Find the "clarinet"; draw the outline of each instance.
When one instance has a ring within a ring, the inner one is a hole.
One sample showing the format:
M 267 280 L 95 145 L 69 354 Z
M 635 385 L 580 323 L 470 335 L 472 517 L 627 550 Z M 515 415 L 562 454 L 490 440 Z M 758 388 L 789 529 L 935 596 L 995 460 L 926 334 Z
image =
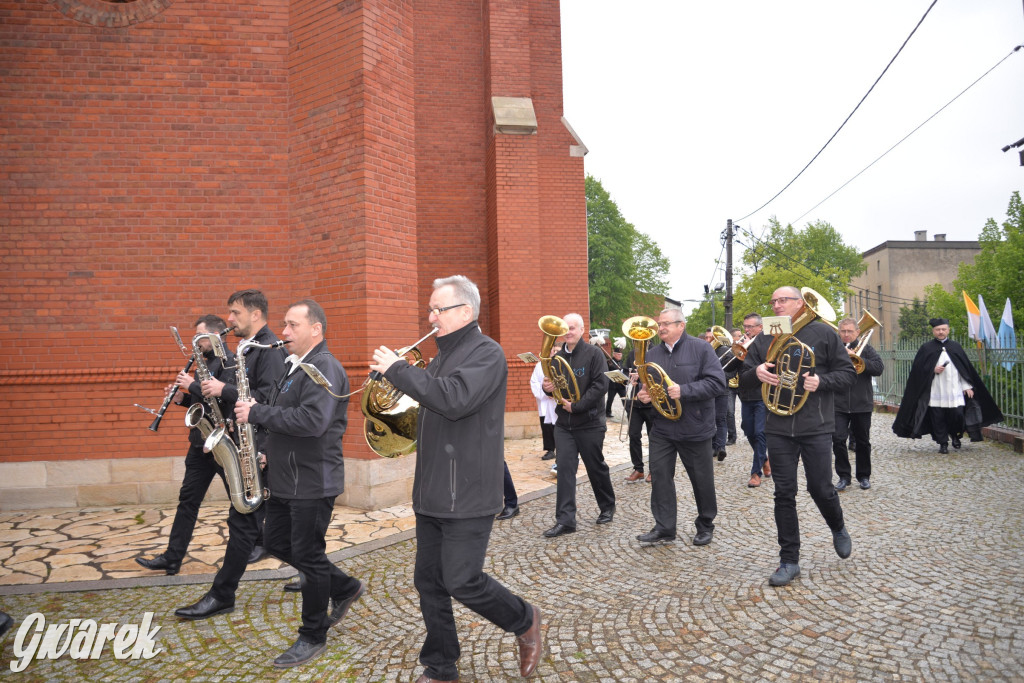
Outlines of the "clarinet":
M 175 384 L 167 394 L 159 410 L 155 412 L 156 417 L 148 429 L 153 432 L 157 432 L 161 421 L 165 413 L 175 396 L 179 388 Z M 182 372 L 187 374 L 191 369 L 195 361 L 194 354 L 189 360 Z M 144 406 L 139 406 L 139 404 L 134 404 L 144 409 Z

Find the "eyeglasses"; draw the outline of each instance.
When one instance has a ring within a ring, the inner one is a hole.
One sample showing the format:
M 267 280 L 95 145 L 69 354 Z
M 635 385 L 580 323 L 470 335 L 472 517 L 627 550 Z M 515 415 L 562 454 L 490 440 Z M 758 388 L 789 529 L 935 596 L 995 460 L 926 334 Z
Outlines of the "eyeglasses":
M 770 299 L 768 303 L 773 306 L 777 303 L 783 303 L 787 301 L 796 300 L 801 300 L 800 297 L 777 297 L 779 298 Z
M 680 324 L 684 321 L 669 321 L 667 322 L 658 322 L 657 324 L 659 328 L 665 328 L 671 325 Z
M 743 324 L 743 328 L 746 329 L 752 329 L 763 326 L 760 324 Z
M 427 315 L 434 314 L 432 315 L 439 316 L 443 312 L 459 307 L 467 305 L 466 303 L 459 303 L 443 307 L 427 308 Z

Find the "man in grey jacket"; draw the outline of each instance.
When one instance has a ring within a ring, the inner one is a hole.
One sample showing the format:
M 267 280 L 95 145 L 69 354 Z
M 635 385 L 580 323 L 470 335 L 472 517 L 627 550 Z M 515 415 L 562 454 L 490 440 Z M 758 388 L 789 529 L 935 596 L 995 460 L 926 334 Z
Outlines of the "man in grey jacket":
M 683 312 L 677 308 L 666 308 L 659 314 L 658 331 L 662 343 L 650 349 L 646 355 L 647 362 L 657 364 L 673 382 L 666 392 L 669 400 L 680 400 L 681 410 L 677 419 L 671 419 L 656 411 L 650 437 L 650 468 L 652 480 L 651 509 L 656 524 L 650 532 L 637 536 L 637 540 L 645 544 L 673 542 L 676 536 L 677 502 L 674 479 L 677 455 L 681 460 L 692 485 L 698 515 L 695 521 L 697 532 L 693 540 L 694 545 L 706 545 L 712 541 L 717 505 L 714 478 L 712 439 L 717 431 L 715 398 L 726 393 L 725 375 L 714 351 L 704 340 L 686 336 Z M 645 385 L 636 398 L 645 403 L 651 402 L 650 388 Z
M 384 346 L 375 350 L 370 368 L 419 403 L 416 464 L 413 491 L 417 544 L 414 579 L 427 632 L 419 661 L 426 667 L 418 682 L 458 680 L 459 643 L 452 608 L 452 597 L 517 638 L 521 675 L 527 677 L 534 671 L 542 653 L 541 612 L 482 571 L 494 517 L 503 508 L 504 418 L 508 369 L 504 351 L 499 344 L 482 333 L 477 323 L 481 299 L 476 285 L 461 275 L 434 281 L 428 309 L 428 322 L 437 329 L 438 355 L 422 370 L 405 362 Z

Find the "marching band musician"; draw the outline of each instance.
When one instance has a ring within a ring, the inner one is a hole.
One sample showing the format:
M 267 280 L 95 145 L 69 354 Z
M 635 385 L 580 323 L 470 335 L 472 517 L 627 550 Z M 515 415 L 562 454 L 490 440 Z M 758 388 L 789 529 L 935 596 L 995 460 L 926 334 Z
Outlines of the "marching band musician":
M 145 569 L 164 570 L 167 575 L 174 575 L 178 572 L 192 537 L 201 504 L 214 477 L 223 474 L 212 453 L 206 453 L 203 449 L 205 440 L 197 427 L 189 430 L 189 448 L 185 458 L 185 471 L 179 493 L 179 501 L 169 535 L 166 551 L 150 559 L 138 557 L 134 560 Z M 212 343 L 204 337 L 198 343 L 211 376 L 229 384 L 234 384 L 234 356 L 226 348 L 223 360 L 214 355 Z M 182 371 L 168 390 L 175 386 L 183 391 L 175 395 L 174 403 L 187 407 L 203 400 L 200 382 Z M 221 334 L 227 327 L 224 319 L 211 314 L 200 317 L 195 324 L 195 335 L 210 333 Z M 218 398 L 222 415 L 230 415 L 234 406 Z
M 396 388 L 419 402 L 417 425 L 417 456 L 413 488 L 417 546 L 413 577 L 427 634 L 418 659 L 426 668 L 416 683 L 457 681 L 460 650 L 452 606 L 452 597 L 517 638 L 521 676 L 527 677 L 534 671 L 543 651 L 540 611 L 482 571 L 495 513 L 502 509 L 502 464 L 504 460 L 504 420 L 508 368 L 503 348 L 479 329 L 480 295 L 477 286 L 463 275 L 434 280 L 428 308 L 428 322 L 437 329 L 438 354 L 424 369 L 411 365 L 384 346 L 374 351 L 371 369 L 382 374 Z
M 294 303 L 286 312 L 282 335 L 291 351 L 284 374 L 275 385 L 266 403 L 239 401 L 234 410 L 238 423 L 259 425 L 265 430 L 264 449 L 268 462 L 268 480 L 271 493 L 263 505 L 267 508 L 265 539 L 268 552 L 301 572 L 302 620 L 297 641 L 273 661 L 274 667 L 285 668 L 304 664 L 325 652 L 327 630 L 339 624 L 352 604 L 365 592 L 365 584 L 339 570 L 327 557 L 325 539 L 336 497 L 344 491 L 344 466 L 341 441 L 346 428 L 348 399 L 331 396 L 349 394 L 349 383 L 343 366 L 329 351 L 324 337 L 327 323 L 323 308 L 310 298 Z M 311 364 L 329 381 L 330 393 L 318 385 L 299 365 Z
M 799 575 L 800 536 L 795 496 L 797 492 L 797 463 L 802 457 L 808 491 L 832 532 L 834 549 L 840 558 L 850 557 L 853 543 L 846 529 L 841 506 L 831 478 L 831 437 L 835 424 L 833 392 L 843 390 L 853 382 L 856 376 L 854 368 L 835 331 L 815 318 L 794 333 L 795 337 L 814 351 L 815 366 L 797 379 L 808 396 L 803 408 L 785 417 L 769 411 L 765 429 L 768 450 L 771 454 L 772 471 L 775 482 L 774 511 L 780 547 L 780 565 L 768 580 L 771 586 L 785 586 Z M 749 347 L 740 377 L 741 389 L 760 387 L 761 382 L 778 387 L 779 377 L 773 370 L 775 363 L 765 363 L 769 345 L 756 342 Z M 795 319 L 805 305 L 800 289 L 788 286 L 776 289 L 770 301 L 775 314 Z
M 882 359 L 870 344 L 865 344 L 859 354 L 865 365 L 863 372 L 857 375 L 854 383 L 845 389 L 835 392 L 835 430 L 832 436 L 832 444 L 838 481 L 835 487 L 838 492 L 846 489 L 851 483 L 851 467 L 847 445 L 847 436 L 852 435 L 855 441 L 856 465 L 856 477 L 861 489 L 870 489 L 871 461 L 870 427 L 874 404 L 872 378 L 882 375 L 884 364 Z M 845 318 L 838 323 L 839 335 L 852 359 L 859 335 L 858 323 L 852 318 Z
M 603 352 L 594 345 L 581 342 L 585 327 L 582 317 L 574 312 L 563 317 L 568 329 L 563 347 L 558 356 L 564 358 L 575 374 L 580 396 L 577 402 L 560 399 L 556 408 L 555 434 L 557 474 L 556 503 L 556 524 L 542 533 L 545 537 L 552 538 L 576 531 L 576 481 L 579 459 L 583 460 L 600 512 L 596 520 L 598 525 L 612 522 L 615 510 L 615 493 L 610 479 L 609 468 L 603 456 L 603 444 L 606 431 L 606 421 L 602 413 L 609 380 L 605 374 L 607 363 Z M 556 386 L 546 376 L 542 385 L 545 393 L 552 394 Z
M 227 524 L 229 535 L 223 561 L 207 594 L 196 603 L 176 610 L 175 615 L 185 619 L 203 619 L 219 614 L 233 611 L 235 594 L 238 584 L 248 565 L 260 552 L 256 550 L 265 506 L 250 514 L 242 514 L 229 504 Z M 229 314 L 228 323 L 236 328 L 234 334 L 244 340 L 253 340 L 261 344 L 272 344 L 277 338 L 267 325 L 268 302 L 260 290 L 249 289 L 235 292 L 228 299 Z M 266 402 L 277 379 L 283 376 L 285 352 L 281 349 L 250 348 L 245 355 L 245 366 L 252 396 L 257 401 Z M 238 396 L 237 385 L 212 378 L 202 384 L 203 396 L 214 396 L 233 406 Z
M 675 541 L 677 528 L 677 499 L 674 480 L 677 454 L 681 460 L 691 483 L 697 509 L 695 546 L 707 545 L 712 541 L 717 507 L 714 477 L 712 439 L 716 432 L 715 399 L 726 391 L 725 377 L 719 361 L 709 344 L 685 334 L 685 320 L 681 309 L 666 308 L 658 315 L 658 333 L 662 343 L 648 350 L 646 360 L 662 368 L 674 384 L 667 389 L 668 398 L 681 401 L 682 411 L 678 419 L 672 420 L 656 411 L 650 438 L 651 509 L 655 524 L 651 531 L 637 536 L 637 540 L 644 544 L 659 544 Z M 652 402 L 646 385 L 636 396 L 642 402 Z
M 635 359 L 636 354 L 635 349 L 631 349 L 623 364 L 623 372 L 630 377 L 626 407 L 629 416 L 628 431 L 629 452 L 633 471 L 624 479 L 628 483 L 634 483 L 644 481 L 644 471 L 642 438 L 645 427 L 650 444 L 651 429 L 653 424 L 655 411 L 649 403 L 643 403 L 637 399 L 637 394 L 642 387 L 638 384 L 638 377 Z M 646 482 L 651 483 L 651 476 L 648 471 Z
M 612 409 L 616 398 L 620 397 L 624 406 L 625 401 L 626 389 L 624 384 L 617 382 L 609 382 L 605 412 L 607 418 L 613 417 Z M 612 339 L 612 352 L 607 361 L 609 371 L 617 370 L 622 371 L 623 352 L 626 342 L 625 338 L 621 338 Z

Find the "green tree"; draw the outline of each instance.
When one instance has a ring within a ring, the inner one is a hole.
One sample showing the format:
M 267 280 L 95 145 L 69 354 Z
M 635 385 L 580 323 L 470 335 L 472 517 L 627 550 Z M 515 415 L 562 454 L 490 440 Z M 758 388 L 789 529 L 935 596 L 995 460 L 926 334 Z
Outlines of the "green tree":
M 633 315 L 639 302 L 648 299 L 642 293 L 664 297 L 668 292 L 668 274 L 670 263 L 658 246 L 648 235 L 639 231 L 623 217 L 617 205 L 599 180 L 587 174 L 585 182 L 588 230 L 588 275 L 590 290 L 590 315 L 592 328 L 610 328 L 613 336 L 617 336 L 621 321 Z
M 915 297 L 911 305 L 902 307 L 899 312 L 898 322 L 900 329 L 899 341 L 916 340 L 930 335 L 929 315 L 924 302 Z

